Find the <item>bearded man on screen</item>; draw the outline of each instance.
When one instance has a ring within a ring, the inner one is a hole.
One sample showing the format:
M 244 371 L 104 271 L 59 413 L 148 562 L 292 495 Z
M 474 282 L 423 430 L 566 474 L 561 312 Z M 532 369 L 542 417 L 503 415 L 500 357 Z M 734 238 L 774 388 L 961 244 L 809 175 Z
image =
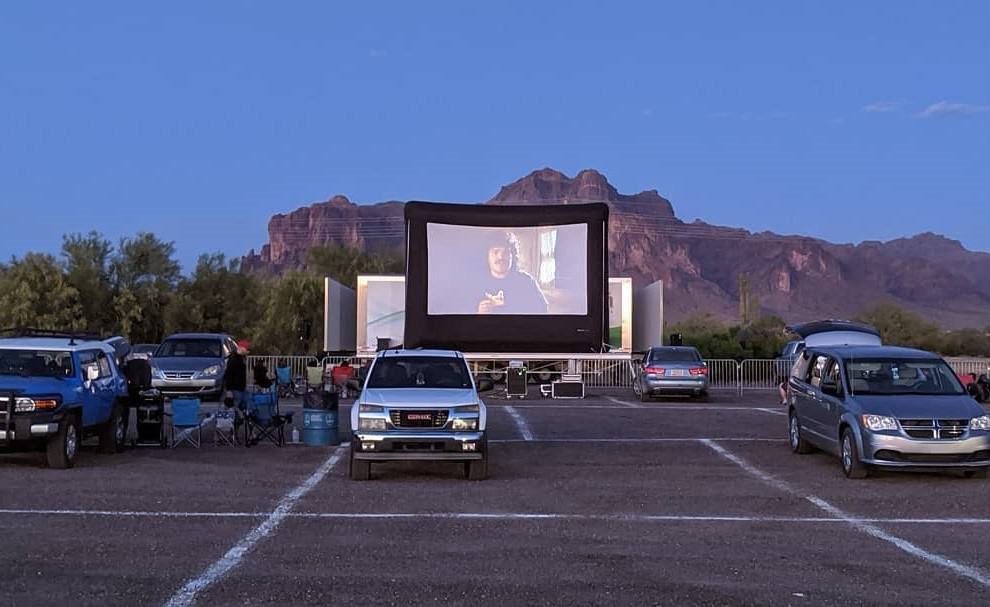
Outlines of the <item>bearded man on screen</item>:
M 548 313 L 548 303 L 536 280 L 531 276 L 519 268 L 519 243 L 514 233 L 497 231 L 487 237 L 485 243 L 487 270 L 482 281 L 477 306 L 477 314 L 512 314 L 519 315 Z

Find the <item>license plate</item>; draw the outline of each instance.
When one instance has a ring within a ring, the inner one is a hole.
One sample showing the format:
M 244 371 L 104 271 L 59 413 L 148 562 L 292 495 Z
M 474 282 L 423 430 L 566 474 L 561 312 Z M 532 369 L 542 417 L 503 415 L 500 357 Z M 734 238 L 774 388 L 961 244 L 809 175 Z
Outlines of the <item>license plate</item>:
M 409 421 L 428 422 L 432 422 L 432 414 L 426 413 L 408 413 L 405 418 Z
M 671 375 L 676 377 L 680 377 L 685 375 L 685 371 L 682 369 L 675 369 L 671 370 Z

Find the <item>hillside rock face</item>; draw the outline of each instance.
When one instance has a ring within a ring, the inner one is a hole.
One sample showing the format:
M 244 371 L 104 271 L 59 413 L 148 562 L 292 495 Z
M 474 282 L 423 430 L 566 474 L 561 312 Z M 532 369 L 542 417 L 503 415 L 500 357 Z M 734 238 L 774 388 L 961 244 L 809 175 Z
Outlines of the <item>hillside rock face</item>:
M 710 313 L 725 320 L 737 320 L 740 275 L 747 276 L 753 298 L 763 313 L 777 315 L 790 322 L 824 317 L 852 317 L 871 304 L 882 300 L 895 301 L 947 327 L 982 327 L 990 325 L 990 253 L 969 252 L 958 242 L 930 233 L 883 243 L 870 241 L 857 245 L 834 244 L 812 238 L 752 232 L 699 222 L 686 223 L 676 218 L 672 204 L 653 190 L 631 195 L 620 194 L 599 172 L 585 169 L 572 178 L 546 167 L 502 188 L 486 205 L 526 205 L 604 202 L 610 205 L 609 238 L 610 276 L 632 276 L 636 288 L 659 279 L 665 282 L 667 320 L 674 321 L 698 313 Z M 246 271 L 269 274 L 303 266 L 309 246 L 334 243 L 367 249 L 401 249 L 404 243 L 404 226 L 401 201 L 357 206 L 342 195 L 270 219 L 269 241 L 258 254 L 248 253 L 242 264 Z

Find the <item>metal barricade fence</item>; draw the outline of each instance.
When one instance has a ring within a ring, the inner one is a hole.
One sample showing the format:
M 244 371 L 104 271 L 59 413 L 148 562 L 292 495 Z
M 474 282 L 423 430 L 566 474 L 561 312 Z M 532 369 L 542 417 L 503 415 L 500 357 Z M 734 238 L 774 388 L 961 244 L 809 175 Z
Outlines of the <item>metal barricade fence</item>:
M 320 360 L 314 356 L 280 356 L 258 355 L 250 355 L 247 357 L 248 373 L 248 381 L 253 384 L 253 369 L 259 363 L 264 364 L 270 374 L 275 374 L 277 367 L 289 367 L 291 377 L 294 378 L 305 375 L 305 369 L 312 364 L 320 365 Z
M 740 393 L 746 390 L 776 390 L 782 379 L 787 377 L 788 371 L 784 369 L 784 363 L 779 359 L 746 359 L 740 365 L 739 389 Z
M 789 376 L 790 362 L 779 359 L 749 359 L 739 362 L 732 359 L 705 359 L 709 374 L 710 390 L 734 390 L 740 393 L 750 390 L 776 390 L 781 379 Z M 580 360 L 575 363 L 576 371 L 581 374 L 587 387 L 614 388 L 631 388 L 637 371 L 632 360 L 612 360 Z M 311 356 L 283 356 L 249 355 L 247 361 L 250 370 L 260 361 L 273 373 L 278 366 L 290 366 L 292 378 L 305 375 L 305 368 L 315 362 L 327 370 L 346 361 L 353 367 L 358 368 L 367 363 L 369 359 L 345 356 L 327 357 L 321 360 Z M 568 371 L 568 360 L 539 361 L 527 361 L 527 372 L 531 383 L 548 383 Z M 506 360 L 468 360 L 469 368 L 476 378 L 489 378 L 497 383 L 505 380 Z M 958 374 L 973 373 L 979 375 L 990 372 L 990 358 L 964 358 L 956 357 L 944 359 Z
M 736 360 L 730 359 L 706 359 L 706 363 L 709 370 L 709 389 L 714 390 L 739 390 L 740 365 Z
M 990 359 L 972 358 L 954 357 L 945 359 L 948 364 L 953 368 L 957 375 L 972 373 L 978 376 L 985 374 L 990 374 Z

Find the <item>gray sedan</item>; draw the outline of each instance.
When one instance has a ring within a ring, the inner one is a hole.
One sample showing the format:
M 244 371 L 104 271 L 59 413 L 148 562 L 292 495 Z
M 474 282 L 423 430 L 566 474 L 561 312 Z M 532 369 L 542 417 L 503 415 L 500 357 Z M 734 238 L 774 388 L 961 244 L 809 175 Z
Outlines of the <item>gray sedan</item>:
M 985 477 L 990 467 L 990 416 L 966 392 L 950 367 L 935 354 L 913 349 L 878 346 L 836 346 L 805 349 L 795 366 L 788 384 L 789 437 L 792 450 L 797 453 L 806 453 L 818 448 L 839 456 L 843 471 L 849 478 L 864 478 L 872 467 L 919 469 L 959 469 L 969 476 Z
M 703 398 L 707 397 L 709 385 L 709 369 L 696 348 L 684 346 L 652 347 L 641 359 L 633 361 L 634 379 L 634 391 L 643 403 L 655 396 L 672 395 L 693 396 Z

